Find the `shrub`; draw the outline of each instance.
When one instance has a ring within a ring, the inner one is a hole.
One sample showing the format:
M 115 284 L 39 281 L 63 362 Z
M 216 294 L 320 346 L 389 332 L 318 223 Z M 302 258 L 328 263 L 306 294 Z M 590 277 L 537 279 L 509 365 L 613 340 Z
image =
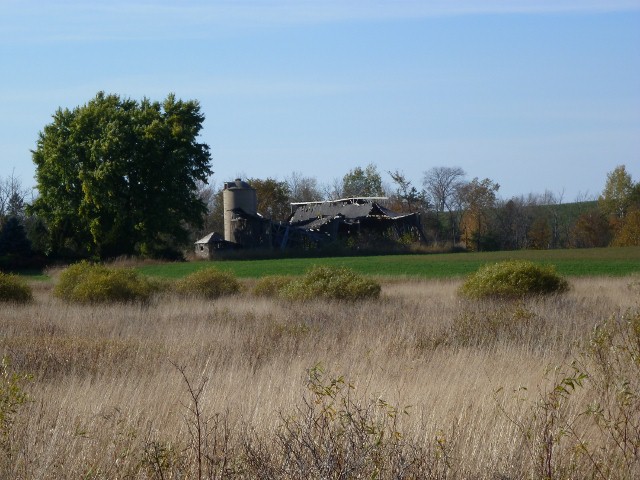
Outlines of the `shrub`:
M 257 282 L 254 288 L 253 293 L 258 296 L 275 297 L 279 295 L 281 290 L 288 286 L 294 279 L 288 276 L 275 275 L 271 275 L 260 278 Z
M 280 297 L 295 300 L 301 300 L 321 298 L 344 300 L 357 300 L 371 298 L 378 298 L 381 290 L 380 285 L 373 280 L 364 277 L 347 268 L 340 268 L 324 266 L 313 266 L 300 278 L 292 281 L 280 290 Z
M 236 293 L 240 291 L 240 284 L 232 272 L 224 271 L 212 267 L 197 271 L 177 281 L 175 287 L 177 292 L 183 295 L 198 296 L 213 299 L 224 295 L 228 295 Z
M 509 418 L 518 429 L 531 462 L 531 478 L 582 478 L 623 479 L 639 478 L 640 468 L 640 364 L 640 310 L 616 314 L 595 327 L 571 362 L 554 368 L 549 372 L 551 383 L 530 400 L 527 414 L 519 419 Z M 523 399 L 519 396 L 516 401 L 520 410 Z
M 554 266 L 541 266 L 529 261 L 506 261 L 500 263 L 485 265 L 476 272 L 470 275 L 460 289 L 461 294 L 473 298 L 493 297 L 502 298 L 518 298 L 533 295 L 539 295 L 564 292 L 568 290 L 568 284 L 566 280 L 557 274 Z
M 85 262 L 80 262 L 69 267 L 61 273 L 59 281 L 54 290 L 54 295 L 66 301 L 80 303 L 98 303 L 121 302 L 146 301 L 157 288 L 154 284 L 133 269 L 119 268 L 109 268 L 102 265 L 92 264 Z
M 25 282 L 15 275 L 2 273 L 0 271 L 0 301 L 5 302 L 26 303 L 32 301 L 33 297 L 30 287 Z
M 304 396 L 302 405 L 295 408 L 293 412 L 280 412 L 281 423 L 266 441 L 256 436 L 250 438 L 245 443 L 246 472 L 250 478 L 277 478 L 342 479 L 353 478 L 386 479 L 413 478 L 447 478 L 452 449 L 443 435 L 436 438 L 431 448 L 424 447 L 403 433 L 402 418 L 408 414 L 408 407 L 400 407 L 388 403 L 380 397 L 367 398 L 357 394 L 355 386 L 341 377 L 326 378 L 321 366 L 317 365 L 309 370 L 308 393 Z

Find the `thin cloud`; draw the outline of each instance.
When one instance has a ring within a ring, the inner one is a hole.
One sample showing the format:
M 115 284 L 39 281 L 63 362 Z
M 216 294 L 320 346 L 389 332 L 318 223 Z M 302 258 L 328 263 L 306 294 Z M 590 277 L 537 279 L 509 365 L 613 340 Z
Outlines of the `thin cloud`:
M 236 29 L 270 28 L 280 26 L 359 21 L 376 21 L 438 17 L 501 14 L 596 13 L 630 11 L 640 11 L 640 0 L 404 0 L 400 1 L 380 0 L 234 0 L 169 2 L 133 1 L 75 1 L 43 3 L 34 0 L 20 1 L 0 1 L 4 13 L 0 21 L 0 41 L 5 43 L 55 41 L 66 42 L 174 38 L 204 38 L 227 33 Z

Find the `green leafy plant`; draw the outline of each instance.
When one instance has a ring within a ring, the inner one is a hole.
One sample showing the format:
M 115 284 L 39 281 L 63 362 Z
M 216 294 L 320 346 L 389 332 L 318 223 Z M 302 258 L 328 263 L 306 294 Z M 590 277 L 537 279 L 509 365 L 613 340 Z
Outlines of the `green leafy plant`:
M 529 261 L 507 261 L 483 266 L 468 277 L 460 289 L 462 295 L 472 298 L 483 298 L 487 297 L 502 298 L 521 298 L 527 296 L 560 293 L 566 292 L 569 288 L 568 282 L 556 272 L 554 267 L 539 265 Z
M 1 273 L 0 271 L 0 302 L 5 302 L 26 303 L 33 300 L 33 296 L 30 287 L 16 275 Z
M 380 284 L 357 273 L 350 269 L 342 267 L 314 266 L 307 271 L 303 276 L 290 282 L 279 290 L 279 295 L 284 298 L 295 300 L 304 300 L 320 298 L 343 300 L 356 300 L 378 298 L 381 290 Z
M 111 268 L 96 264 L 91 264 L 87 262 L 80 262 L 69 267 L 62 272 L 53 294 L 67 302 L 84 303 L 99 303 L 147 301 L 150 297 L 159 287 L 134 270 L 125 268 Z
M 177 281 L 174 287 L 178 293 L 187 296 L 196 296 L 213 299 L 226 295 L 238 293 L 241 289 L 241 285 L 233 273 L 228 271 L 222 271 L 213 267 L 197 271 Z

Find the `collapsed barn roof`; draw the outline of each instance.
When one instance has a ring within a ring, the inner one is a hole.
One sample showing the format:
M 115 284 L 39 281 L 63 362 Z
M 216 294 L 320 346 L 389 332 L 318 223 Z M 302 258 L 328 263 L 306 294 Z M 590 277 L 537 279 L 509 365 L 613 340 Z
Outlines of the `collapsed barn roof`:
M 379 220 L 377 221 L 406 219 L 417 216 L 417 213 L 405 214 L 398 214 L 382 206 L 378 201 L 387 199 L 383 197 L 360 197 L 318 202 L 307 202 L 291 204 L 295 210 L 288 224 L 293 226 L 310 230 L 316 230 L 336 220 L 346 224 L 354 224 L 359 223 L 366 219 Z
M 420 224 L 420 218 L 418 213 L 400 214 L 393 211 L 380 204 L 388 199 L 384 197 L 355 197 L 328 201 L 291 203 L 293 212 L 286 229 L 277 236 L 282 249 L 288 244 L 296 243 L 296 236 L 300 240 L 301 236 L 316 243 L 325 239 L 334 239 L 344 234 L 348 235 L 365 230 L 369 230 L 381 232 L 393 229 L 399 235 L 403 232 L 410 230 L 417 231 L 420 237 L 425 239 Z

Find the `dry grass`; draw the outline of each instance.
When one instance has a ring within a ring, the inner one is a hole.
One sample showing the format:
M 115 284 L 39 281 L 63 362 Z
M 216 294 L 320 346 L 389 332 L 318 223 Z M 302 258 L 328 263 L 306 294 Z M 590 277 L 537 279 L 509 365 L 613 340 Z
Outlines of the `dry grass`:
M 526 448 L 518 424 L 530 415 L 530 406 L 554 381 L 548 367 L 567 363 L 595 324 L 609 318 L 613 312 L 639 306 L 639 296 L 630 279 L 572 279 L 570 292 L 563 296 L 528 300 L 518 305 L 464 301 L 457 296 L 458 281 L 385 280 L 380 300 L 349 304 L 321 301 L 294 304 L 244 294 L 211 301 L 164 296 L 146 305 L 79 306 L 63 304 L 43 284 L 36 288 L 34 304 L 5 306 L 0 314 L 0 353 L 11 358 L 13 370 L 33 374 L 33 380 L 24 387 L 32 400 L 19 408 L 3 448 L 0 476 L 19 478 L 177 478 L 179 471 L 188 478 L 198 478 L 197 454 L 189 432 L 195 419 L 187 410 L 193 400 L 176 365 L 181 367 L 194 386 L 201 386 L 200 407 L 204 419 L 220 413 L 217 440 L 225 429 L 230 434 L 225 449 L 207 444 L 208 452 L 219 458 L 228 457 L 230 463 L 201 472 L 203 478 L 254 477 L 246 445 L 275 445 L 274 436 L 286 418 L 305 405 L 307 369 L 321 363 L 329 377 L 342 375 L 355 385 L 353 399 L 385 399 L 389 404 L 410 407 L 397 424 L 407 442 L 423 449 L 420 454 L 441 466 L 429 474 L 432 478 L 536 478 L 536 455 Z M 494 315 L 490 332 L 472 322 Z M 566 478 L 584 477 L 582 469 Z

